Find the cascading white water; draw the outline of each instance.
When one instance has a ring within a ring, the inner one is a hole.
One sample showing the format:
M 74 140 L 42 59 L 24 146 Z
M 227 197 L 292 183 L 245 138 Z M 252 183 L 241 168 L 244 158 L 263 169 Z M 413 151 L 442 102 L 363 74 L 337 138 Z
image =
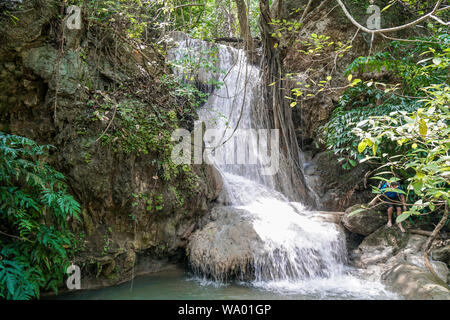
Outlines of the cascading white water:
M 360 295 L 380 295 L 384 290 L 380 284 L 374 283 L 370 286 L 348 274 L 345 264 L 347 255 L 343 232 L 334 224 L 320 221 L 307 211 L 301 203 L 290 202 L 286 196 L 275 190 L 273 175 L 262 175 L 262 166 L 267 163 L 268 155 L 255 146 L 267 143 L 261 136 L 242 135 L 240 130 L 251 129 L 265 129 L 262 124 L 251 120 L 252 104 L 258 103 L 262 106 L 260 84 L 260 70 L 255 66 L 248 63 L 244 52 L 224 45 L 215 45 L 218 49 L 218 68 L 225 71 L 219 78 L 223 85 L 213 91 L 205 105 L 198 111 L 199 119 L 205 123 L 207 128 L 219 129 L 220 134 L 210 139 L 205 139 L 205 145 L 210 148 L 212 161 L 222 174 L 227 201 L 233 206 L 244 209 L 251 214 L 254 228 L 264 243 L 264 250 L 255 250 L 254 255 L 255 278 L 253 285 L 262 288 L 297 292 L 301 291 L 321 293 L 331 289 L 344 295 L 349 292 L 356 292 Z M 169 59 L 180 60 L 187 51 L 197 53 L 213 45 L 202 41 L 189 38 L 177 32 L 173 37 L 178 46 L 169 52 Z M 248 145 L 253 146 L 245 151 L 247 158 L 256 157 L 256 164 L 233 164 L 231 157 L 242 151 L 239 145 Z M 213 75 L 203 70 L 198 70 L 198 78 L 205 82 Z M 279 170 L 285 170 L 281 163 Z

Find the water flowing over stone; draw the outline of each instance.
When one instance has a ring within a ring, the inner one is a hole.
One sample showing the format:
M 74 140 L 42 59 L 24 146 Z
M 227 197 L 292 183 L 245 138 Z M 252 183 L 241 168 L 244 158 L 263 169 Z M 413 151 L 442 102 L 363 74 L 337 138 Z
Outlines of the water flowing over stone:
M 265 108 L 261 93 L 260 72 L 259 68 L 248 63 L 244 52 L 224 45 L 208 43 L 190 38 L 181 33 L 174 33 L 173 38 L 178 46 L 169 51 L 169 59 L 176 60 L 187 54 L 197 54 L 206 48 L 216 47 L 218 51 L 218 68 L 225 71 L 214 78 L 224 83 L 219 87 L 209 87 L 211 94 L 208 100 L 198 111 L 199 119 L 205 123 L 206 128 L 218 129 L 221 133 L 214 137 L 205 136 L 205 144 L 211 154 L 209 158 L 219 170 L 223 178 L 225 203 L 243 212 L 242 219 L 250 222 L 253 229 L 249 231 L 247 223 L 240 231 L 246 230 L 253 240 L 253 248 L 248 248 L 250 243 L 235 236 L 237 229 L 234 222 L 230 225 L 229 220 L 224 219 L 221 226 L 220 215 L 211 222 L 195 233 L 189 247 L 191 263 L 196 270 L 216 279 L 226 279 L 226 274 L 236 270 L 248 270 L 251 264 L 251 283 L 258 287 L 277 290 L 303 290 L 312 285 L 306 285 L 306 280 L 316 288 L 324 288 L 326 279 L 332 279 L 328 286 L 350 291 L 354 290 L 361 291 L 364 286 L 361 281 L 346 274 L 345 265 L 347 255 L 343 233 L 336 224 L 323 222 L 314 218 L 301 203 L 289 201 L 289 184 L 283 187 L 284 194 L 278 191 L 272 174 L 264 174 L 264 169 L 277 154 L 276 143 L 269 135 L 250 134 L 244 129 L 254 129 L 257 134 L 260 129 L 269 129 L 266 122 L 253 116 L 254 107 Z M 197 81 L 205 83 L 214 75 L 199 69 L 196 76 Z M 248 164 L 234 164 L 232 155 L 245 153 Z M 246 249 L 240 262 L 233 247 L 239 246 L 239 241 Z M 283 161 L 279 158 L 279 174 L 283 175 Z M 348 288 L 341 282 L 347 278 Z M 245 152 L 238 148 L 249 146 Z M 228 269 L 224 261 L 231 261 Z M 241 280 L 249 280 L 247 273 Z M 271 153 L 266 151 L 275 146 Z M 220 270 L 218 275 L 212 270 Z M 224 237 L 220 242 L 219 236 Z M 240 236 L 246 237 L 245 233 Z

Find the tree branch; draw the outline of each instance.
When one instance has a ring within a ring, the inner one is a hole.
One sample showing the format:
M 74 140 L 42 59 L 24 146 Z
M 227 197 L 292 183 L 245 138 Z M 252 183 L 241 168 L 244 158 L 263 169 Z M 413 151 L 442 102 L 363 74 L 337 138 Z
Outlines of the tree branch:
M 424 254 L 425 264 L 426 266 L 433 275 L 438 279 L 442 280 L 437 274 L 434 269 L 430 262 L 428 257 L 431 247 L 433 241 L 436 237 L 445 224 L 446 221 L 448 217 L 448 212 L 447 203 L 445 203 L 445 206 L 443 215 L 437 226 L 435 228 L 429 237 L 427 241 L 423 250 Z
M 436 4 L 432 11 L 425 15 L 409 23 L 400 26 L 389 28 L 372 30 L 365 27 L 356 21 L 350 13 L 349 13 L 342 0 L 336 0 L 342 9 L 349 20 L 356 26 L 365 32 L 373 34 L 380 33 L 394 32 L 397 31 L 414 26 L 415 25 L 430 18 L 433 18 L 433 15 L 439 11 L 439 7 L 443 0 L 439 0 Z
M 433 15 L 430 15 L 431 18 L 435 20 L 441 24 L 446 25 L 450 25 L 450 22 L 445 22 L 440 19 L 437 17 Z
M 33 243 L 33 241 L 29 240 L 30 239 L 20 237 L 13 235 L 0 231 L 0 234 L 2 234 L 6 236 L 14 238 L 20 240 L 25 241 L 29 241 L 27 242 Z
M 201 3 L 190 3 L 188 4 L 184 4 L 176 6 L 173 8 L 174 10 L 177 9 L 187 7 L 199 6 L 203 6 L 204 8 L 205 4 Z
M 303 21 L 306 15 L 309 10 L 311 4 L 313 0 L 309 0 L 305 9 L 304 10 L 302 15 L 299 21 L 299 23 L 303 23 Z

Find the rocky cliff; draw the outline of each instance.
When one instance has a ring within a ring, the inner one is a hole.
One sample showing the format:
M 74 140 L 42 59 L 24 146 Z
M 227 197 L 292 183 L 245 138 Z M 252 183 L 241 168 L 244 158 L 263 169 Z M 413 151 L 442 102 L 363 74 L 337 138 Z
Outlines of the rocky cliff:
M 20 6 L 9 1 L 9 12 L 14 12 L 14 19 L 9 15 L 2 14 L 0 22 L 0 130 L 31 138 L 42 144 L 53 144 L 56 148 L 48 161 L 66 176 L 71 192 L 82 205 L 82 221 L 72 221 L 72 226 L 78 238 L 78 246 L 74 261 L 82 267 L 82 288 L 89 288 L 113 284 L 129 280 L 135 274 L 160 270 L 171 262 L 183 260 L 187 237 L 196 229 L 197 223 L 218 195 L 221 184 L 220 175 L 209 165 L 175 165 L 170 159 L 170 135 L 173 129 L 180 127 L 192 128 L 195 112 L 180 108 L 180 101 L 169 93 L 168 84 L 162 81 L 162 75 L 171 73 L 164 61 L 163 49 L 149 42 L 147 47 L 138 47 L 111 27 L 84 21 L 80 30 L 69 30 L 59 15 L 63 12 L 60 1 L 29 1 Z

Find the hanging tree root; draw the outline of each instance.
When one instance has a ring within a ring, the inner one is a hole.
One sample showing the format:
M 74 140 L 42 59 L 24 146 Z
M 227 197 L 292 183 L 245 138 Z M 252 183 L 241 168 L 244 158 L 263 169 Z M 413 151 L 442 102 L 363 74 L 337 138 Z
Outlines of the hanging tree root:
M 438 279 L 442 281 L 435 271 L 429 260 L 429 254 L 431 250 L 431 247 L 432 243 L 438 234 L 445 224 L 446 221 L 448 217 L 448 213 L 447 202 L 444 209 L 444 213 L 441 219 L 429 237 L 425 245 L 424 250 L 424 254 L 425 264 L 429 271 Z M 446 281 L 443 282 L 446 283 Z

